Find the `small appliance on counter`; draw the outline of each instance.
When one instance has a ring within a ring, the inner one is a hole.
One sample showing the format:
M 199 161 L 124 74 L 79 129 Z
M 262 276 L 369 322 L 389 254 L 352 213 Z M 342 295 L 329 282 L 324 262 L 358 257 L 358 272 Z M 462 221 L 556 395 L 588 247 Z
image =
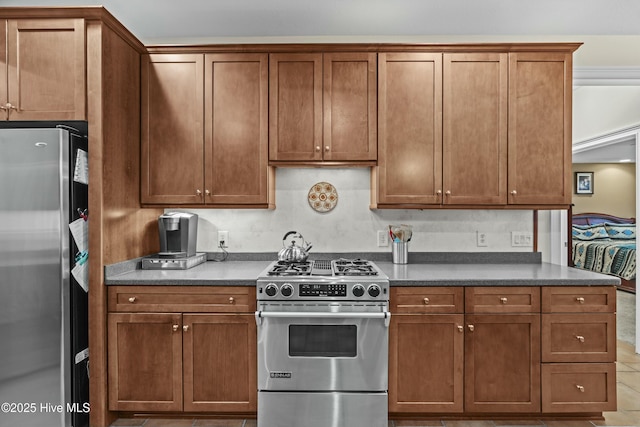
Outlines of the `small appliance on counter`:
M 180 212 L 168 212 L 161 215 L 158 219 L 158 224 L 160 243 L 160 253 L 142 259 L 142 269 L 187 269 L 200 264 L 206 261 L 206 253 L 196 253 L 197 231 L 198 215 L 190 213 Z

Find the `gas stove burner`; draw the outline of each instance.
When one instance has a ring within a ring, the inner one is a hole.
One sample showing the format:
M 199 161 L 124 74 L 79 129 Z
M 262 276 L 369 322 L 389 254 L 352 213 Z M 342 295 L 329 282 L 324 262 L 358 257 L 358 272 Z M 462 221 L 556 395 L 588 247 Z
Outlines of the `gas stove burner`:
M 379 274 L 369 261 L 365 260 L 357 259 L 339 259 L 334 262 L 336 275 L 366 276 L 373 276 Z
M 312 266 L 311 262 L 295 262 L 277 261 L 272 267 L 267 274 L 271 276 L 301 276 L 310 275 Z

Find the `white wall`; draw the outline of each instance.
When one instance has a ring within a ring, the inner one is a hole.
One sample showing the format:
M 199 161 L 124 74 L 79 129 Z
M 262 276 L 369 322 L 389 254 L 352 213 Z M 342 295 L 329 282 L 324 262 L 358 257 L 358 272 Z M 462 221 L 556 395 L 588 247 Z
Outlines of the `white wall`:
M 414 235 L 410 245 L 410 251 L 492 251 L 531 251 L 533 247 L 511 248 L 511 231 L 533 231 L 532 211 L 503 210 L 370 210 L 370 168 L 277 168 L 276 173 L 276 210 L 230 209 L 194 209 L 189 211 L 199 214 L 198 250 L 215 252 L 217 248 L 217 230 L 229 230 L 229 251 L 234 252 L 276 252 L 281 248 L 283 235 L 290 230 L 299 231 L 309 241 L 313 243 L 313 252 L 388 252 L 390 247 L 377 247 L 377 230 L 388 230 L 388 224 L 406 223 L 414 226 Z M 307 196 L 312 185 L 321 181 L 329 182 L 336 187 L 339 199 L 335 209 L 327 213 L 318 213 L 309 206 Z M 488 247 L 477 247 L 476 230 L 488 233 Z

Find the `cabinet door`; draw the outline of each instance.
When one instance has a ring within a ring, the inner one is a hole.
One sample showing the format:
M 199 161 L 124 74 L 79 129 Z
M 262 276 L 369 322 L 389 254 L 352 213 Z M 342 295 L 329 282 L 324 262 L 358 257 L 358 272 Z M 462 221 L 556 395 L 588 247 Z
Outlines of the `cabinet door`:
M 270 54 L 269 91 L 269 145 L 270 149 L 269 158 L 275 161 L 317 161 L 322 159 L 322 54 Z
M 108 347 L 109 409 L 119 411 L 182 411 L 182 331 L 180 314 L 150 313 L 109 313 L 108 318 Z
M 268 54 L 206 54 L 205 59 L 205 173 L 206 180 L 205 195 L 205 203 L 238 204 L 267 204 L 269 174 L 268 165 Z
M 463 412 L 463 386 L 464 342 L 463 323 L 464 319 L 463 314 L 414 315 L 399 314 L 392 316 L 390 328 L 389 377 L 389 412 Z
M 10 120 L 82 120 L 86 119 L 85 108 L 85 25 L 83 19 L 25 19 L 7 21 L 7 63 L 8 67 L 7 82 L 8 91 L 7 96 L 0 100 L 2 104 L 9 102 L 17 109 L 10 113 Z
M 520 314 L 518 315 L 466 315 L 467 329 L 465 333 L 465 412 L 540 412 L 540 314 Z
M 204 179 L 203 88 L 203 55 L 191 54 L 156 54 L 143 56 L 141 66 L 142 97 L 141 102 L 142 111 L 141 172 L 141 203 L 190 204 L 203 203 Z
M 324 146 L 323 160 L 346 161 L 375 160 L 377 156 L 377 72 L 376 53 L 324 53 L 324 79 L 323 90 L 324 112 L 323 116 L 324 130 L 323 134 Z
M 443 176 L 444 204 L 498 205 L 507 203 L 507 122 L 508 58 L 506 53 L 451 53 L 443 56 Z
M 257 408 L 256 351 L 256 327 L 254 314 L 184 314 L 184 411 L 255 412 Z
M 377 204 L 441 204 L 442 182 L 442 53 L 379 53 L 378 99 L 379 133 L 377 180 Z
M 521 53 L 510 53 L 509 78 L 509 147 L 508 196 L 510 204 L 571 204 L 571 127 L 572 55 L 563 53 Z

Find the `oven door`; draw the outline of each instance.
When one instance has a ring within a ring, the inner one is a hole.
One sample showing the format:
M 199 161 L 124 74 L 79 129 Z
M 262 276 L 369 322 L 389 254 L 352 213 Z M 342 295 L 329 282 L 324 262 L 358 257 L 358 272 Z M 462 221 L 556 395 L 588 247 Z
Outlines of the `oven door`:
M 256 314 L 258 329 L 258 389 L 269 391 L 338 391 L 361 392 L 386 391 L 388 387 L 388 327 L 390 318 L 387 303 L 367 304 L 306 303 L 264 305 Z

